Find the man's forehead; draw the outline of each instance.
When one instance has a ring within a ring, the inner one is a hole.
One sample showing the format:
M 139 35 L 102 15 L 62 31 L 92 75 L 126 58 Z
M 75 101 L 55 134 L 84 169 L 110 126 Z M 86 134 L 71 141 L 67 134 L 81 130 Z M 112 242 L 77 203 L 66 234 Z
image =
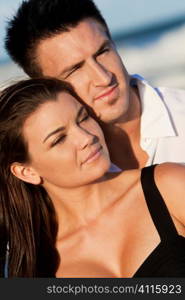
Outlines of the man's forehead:
M 51 69 L 53 73 L 53 68 L 56 68 L 55 72 L 57 73 L 62 71 L 61 69 L 65 68 L 69 65 L 77 63 L 84 59 L 85 56 L 97 51 L 101 46 L 108 38 L 106 31 L 103 25 L 93 20 L 86 20 L 79 23 L 76 27 L 72 28 L 67 32 L 59 33 L 46 39 L 41 41 L 38 45 L 36 54 L 38 63 L 43 71 L 44 75 L 51 75 L 46 73 Z

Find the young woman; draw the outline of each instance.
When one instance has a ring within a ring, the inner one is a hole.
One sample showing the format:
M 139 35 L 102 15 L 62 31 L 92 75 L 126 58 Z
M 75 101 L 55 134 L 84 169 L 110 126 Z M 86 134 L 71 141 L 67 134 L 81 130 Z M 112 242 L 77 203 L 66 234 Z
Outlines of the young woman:
M 16 277 L 185 277 L 185 168 L 180 165 L 170 163 L 145 168 L 141 170 L 134 170 L 117 173 L 109 173 L 110 161 L 108 152 L 102 132 L 97 122 L 90 117 L 82 102 L 70 86 L 58 80 L 52 79 L 30 79 L 14 84 L 3 91 L 0 96 L 0 208 L 1 250 L 1 268 L 3 276 Z

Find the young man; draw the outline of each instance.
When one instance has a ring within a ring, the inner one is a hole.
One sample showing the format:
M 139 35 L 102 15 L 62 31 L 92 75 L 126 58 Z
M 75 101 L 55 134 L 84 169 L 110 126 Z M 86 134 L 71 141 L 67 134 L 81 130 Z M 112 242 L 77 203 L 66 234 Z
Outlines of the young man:
M 102 122 L 112 162 L 122 169 L 129 169 L 143 167 L 147 165 L 168 161 L 185 162 L 185 123 L 184 119 L 185 109 L 185 91 L 171 90 L 166 88 L 160 89 L 153 89 L 141 76 L 130 76 L 124 66 L 112 40 L 106 23 L 92 0 L 29 0 L 22 3 L 15 17 L 9 23 L 6 40 L 6 48 L 13 60 L 21 66 L 30 77 L 49 76 L 56 77 L 71 83 L 79 95 L 87 105 L 91 107 L 96 115 Z

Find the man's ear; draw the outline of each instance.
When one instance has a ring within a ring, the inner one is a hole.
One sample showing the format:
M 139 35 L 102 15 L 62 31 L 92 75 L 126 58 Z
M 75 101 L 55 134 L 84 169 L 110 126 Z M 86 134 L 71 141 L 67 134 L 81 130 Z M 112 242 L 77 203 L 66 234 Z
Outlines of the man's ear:
M 23 164 L 15 162 L 11 165 L 10 169 L 12 173 L 12 174 L 23 181 L 36 185 L 41 184 L 42 180 L 38 173 L 37 172 L 33 167 Z

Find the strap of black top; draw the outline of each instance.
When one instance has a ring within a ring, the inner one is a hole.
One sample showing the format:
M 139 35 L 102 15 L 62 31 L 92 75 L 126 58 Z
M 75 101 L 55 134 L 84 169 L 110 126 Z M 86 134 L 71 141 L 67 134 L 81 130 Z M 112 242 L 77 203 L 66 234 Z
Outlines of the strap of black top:
M 167 207 L 155 183 L 154 176 L 154 170 L 156 165 L 151 166 L 143 168 L 141 172 L 141 182 L 147 205 L 153 221 L 161 239 L 170 239 L 178 235 L 178 233 L 172 219 L 170 215 Z

